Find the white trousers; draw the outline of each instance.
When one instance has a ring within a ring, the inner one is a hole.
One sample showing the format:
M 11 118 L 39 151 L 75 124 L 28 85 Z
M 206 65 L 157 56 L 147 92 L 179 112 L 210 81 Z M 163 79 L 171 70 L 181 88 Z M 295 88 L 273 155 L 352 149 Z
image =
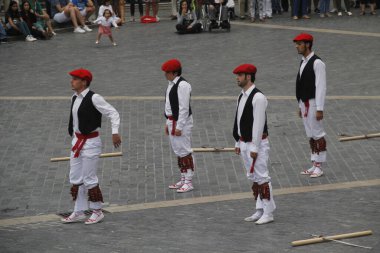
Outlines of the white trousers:
M 274 200 L 273 195 L 272 187 L 270 181 L 271 179 L 269 175 L 268 165 L 269 157 L 269 152 L 270 148 L 268 138 L 262 140 L 260 144 L 256 161 L 254 167 L 254 172 L 250 174 L 251 167 L 253 160 L 250 155 L 249 144 L 240 141 L 239 143 L 241 154 L 241 158 L 245 168 L 247 177 L 250 181 L 258 183 L 260 185 L 264 183 L 269 182 L 270 192 L 270 199 L 269 201 L 265 199 L 261 200 L 260 195 L 257 199 L 256 204 L 256 209 L 263 209 L 265 214 L 272 214 L 276 207 Z
M 267 17 L 272 17 L 272 1 L 270 0 L 263 0 L 263 7 L 264 15 Z
M 306 109 L 304 104 L 301 100 L 299 103 L 299 107 L 301 110 L 302 117 L 307 137 L 310 138 L 314 138 L 312 139 L 317 140 L 325 136 L 326 134 L 324 130 L 323 124 L 323 120 L 317 121 L 316 118 L 316 113 L 317 109 L 316 106 L 315 99 L 310 99 L 309 102 L 309 109 L 306 117 L 305 118 L 305 113 Z M 325 162 L 326 160 L 326 151 L 323 151 L 318 154 L 314 153 L 313 155 L 311 152 L 311 161 L 320 162 Z
M 181 136 L 179 136 L 171 135 L 172 130 L 173 126 L 173 122 L 171 120 L 167 120 L 166 123 L 168 127 L 169 133 L 169 138 L 171 146 L 174 152 L 177 156 L 182 157 L 186 156 L 191 153 L 192 153 L 191 142 L 191 138 L 193 123 L 193 119 L 191 115 L 187 120 L 186 124 L 182 130 L 182 132 Z
M 100 209 L 102 205 L 101 202 L 88 202 L 88 190 L 98 185 L 97 168 L 98 166 L 99 156 L 101 153 L 102 143 L 99 136 L 94 138 L 88 139 L 82 149 L 80 154 L 78 158 L 74 158 L 74 152 L 71 152 L 70 159 L 70 174 L 69 176 L 71 184 L 80 185 L 77 198 L 75 202 L 74 210 L 75 212 L 87 210 L 88 208 L 95 209 Z M 72 146 L 74 146 L 78 138 L 75 136 L 72 141 Z
M 250 14 L 251 18 L 255 18 L 255 14 L 258 12 L 260 18 L 264 18 L 265 14 L 264 9 L 263 0 L 250 0 L 249 2 L 249 6 Z

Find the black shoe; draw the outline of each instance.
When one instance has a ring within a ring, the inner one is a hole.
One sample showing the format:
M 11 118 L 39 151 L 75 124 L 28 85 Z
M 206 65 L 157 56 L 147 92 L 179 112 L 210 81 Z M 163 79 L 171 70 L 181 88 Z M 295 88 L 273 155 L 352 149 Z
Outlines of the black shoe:
M 314 12 L 318 14 L 320 14 L 320 10 L 317 8 L 315 8 Z
M 6 38 L 2 39 L 0 41 L 1 44 L 5 44 L 8 43 L 8 39 Z
M 225 29 L 229 29 L 230 27 L 230 23 L 229 25 L 228 21 L 223 21 L 221 25 L 222 28 Z

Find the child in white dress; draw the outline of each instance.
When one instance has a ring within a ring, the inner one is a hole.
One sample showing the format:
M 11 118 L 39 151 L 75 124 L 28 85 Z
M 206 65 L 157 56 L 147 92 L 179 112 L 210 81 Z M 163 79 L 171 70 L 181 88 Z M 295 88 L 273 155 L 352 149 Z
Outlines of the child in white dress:
M 114 41 L 112 36 L 111 25 L 112 25 L 116 28 L 118 28 L 118 24 L 117 26 L 115 19 L 112 17 L 112 13 L 109 9 L 105 9 L 103 14 L 104 15 L 99 17 L 93 22 L 100 25 L 99 26 L 97 37 L 96 44 L 99 44 L 100 39 L 102 35 L 104 35 L 108 36 L 112 44 L 115 46 L 117 45 Z

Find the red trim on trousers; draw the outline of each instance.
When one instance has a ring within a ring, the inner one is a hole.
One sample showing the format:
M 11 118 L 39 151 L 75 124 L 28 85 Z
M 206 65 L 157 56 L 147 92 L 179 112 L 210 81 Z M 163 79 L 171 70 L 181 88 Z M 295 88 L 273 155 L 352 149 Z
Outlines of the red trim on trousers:
M 171 135 L 175 136 L 173 135 L 175 135 L 176 123 L 176 122 L 173 116 L 169 115 L 171 116 L 168 116 L 168 119 L 172 121 L 172 126 Z

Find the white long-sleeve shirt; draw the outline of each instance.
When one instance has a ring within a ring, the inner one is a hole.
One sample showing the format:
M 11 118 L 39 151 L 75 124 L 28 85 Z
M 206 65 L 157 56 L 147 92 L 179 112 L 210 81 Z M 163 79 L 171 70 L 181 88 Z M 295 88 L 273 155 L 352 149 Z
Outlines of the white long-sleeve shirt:
M 268 103 L 267 99 L 261 92 L 257 92 L 254 96 L 252 100 L 253 112 L 253 116 L 254 120 L 252 130 L 252 141 L 249 145 L 250 152 L 256 152 L 257 154 L 261 142 L 265 123 L 266 118 L 266 114 L 265 114 Z M 240 126 L 240 120 L 242 115 L 248 98 L 251 93 L 255 87 L 255 84 L 246 91 L 242 90 L 242 96 L 239 105 L 237 115 L 237 119 L 238 133 L 241 137 Z M 239 141 L 237 141 L 235 147 L 239 147 Z
M 109 118 L 111 120 L 112 130 L 112 134 L 118 134 L 119 130 L 120 123 L 120 119 L 119 114 L 114 107 L 104 100 L 104 98 L 98 94 L 93 94 L 92 99 L 93 104 L 98 111 Z M 77 97 L 74 102 L 72 110 L 73 120 L 73 128 L 74 132 L 80 133 L 79 129 L 78 110 L 82 102 L 84 97 L 86 96 L 89 91 L 89 87 L 79 94 L 74 94 L 73 96 L 77 95 Z M 99 129 L 99 128 L 95 130 L 96 131 L 100 130 Z
M 182 130 L 186 123 L 189 116 L 190 97 L 191 91 L 191 86 L 188 82 L 184 81 L 181 81 L 178 86 L 178 95 L 179 109 L 179 113 L 178 120 L 176 125 L 176 129 L 181 130 Z M 178 81 L 179 77 L 176 77 L 173 81 L 169 81 L 169 84 L 166 92 L 165 113 L 168 116 L 173 114 L 171 108 L 169 98 L 169 94 L 172 88 L 175 84 Z
M 118 25 L 116 23 L 115 19 L 112 17 L 111 17 L 107 19 L 106 18 L 102 16 L 103 17 L 98 17 L 94 22 L 94 23 L 99 24 L 103 25 L 101 26 L 111 27 L 111 23 L 114 27 L 118 27 Z
M 322 111 L 324 110 L 324 106 L 326 94 L 326 70 L 325 65 L 320 59 L 316 59 L 314 62 L 313 67 L 315 75 L 315 83 L 316 89 L 315 96 L 315 100 L 317 108 L 318 111 Z M 306 58 L 302 57 L 303 62 L 301 63 L 300 70 L 300 77 L 306 65 L 312 56 L 314 56 L 314 52 L 311 52 Z

